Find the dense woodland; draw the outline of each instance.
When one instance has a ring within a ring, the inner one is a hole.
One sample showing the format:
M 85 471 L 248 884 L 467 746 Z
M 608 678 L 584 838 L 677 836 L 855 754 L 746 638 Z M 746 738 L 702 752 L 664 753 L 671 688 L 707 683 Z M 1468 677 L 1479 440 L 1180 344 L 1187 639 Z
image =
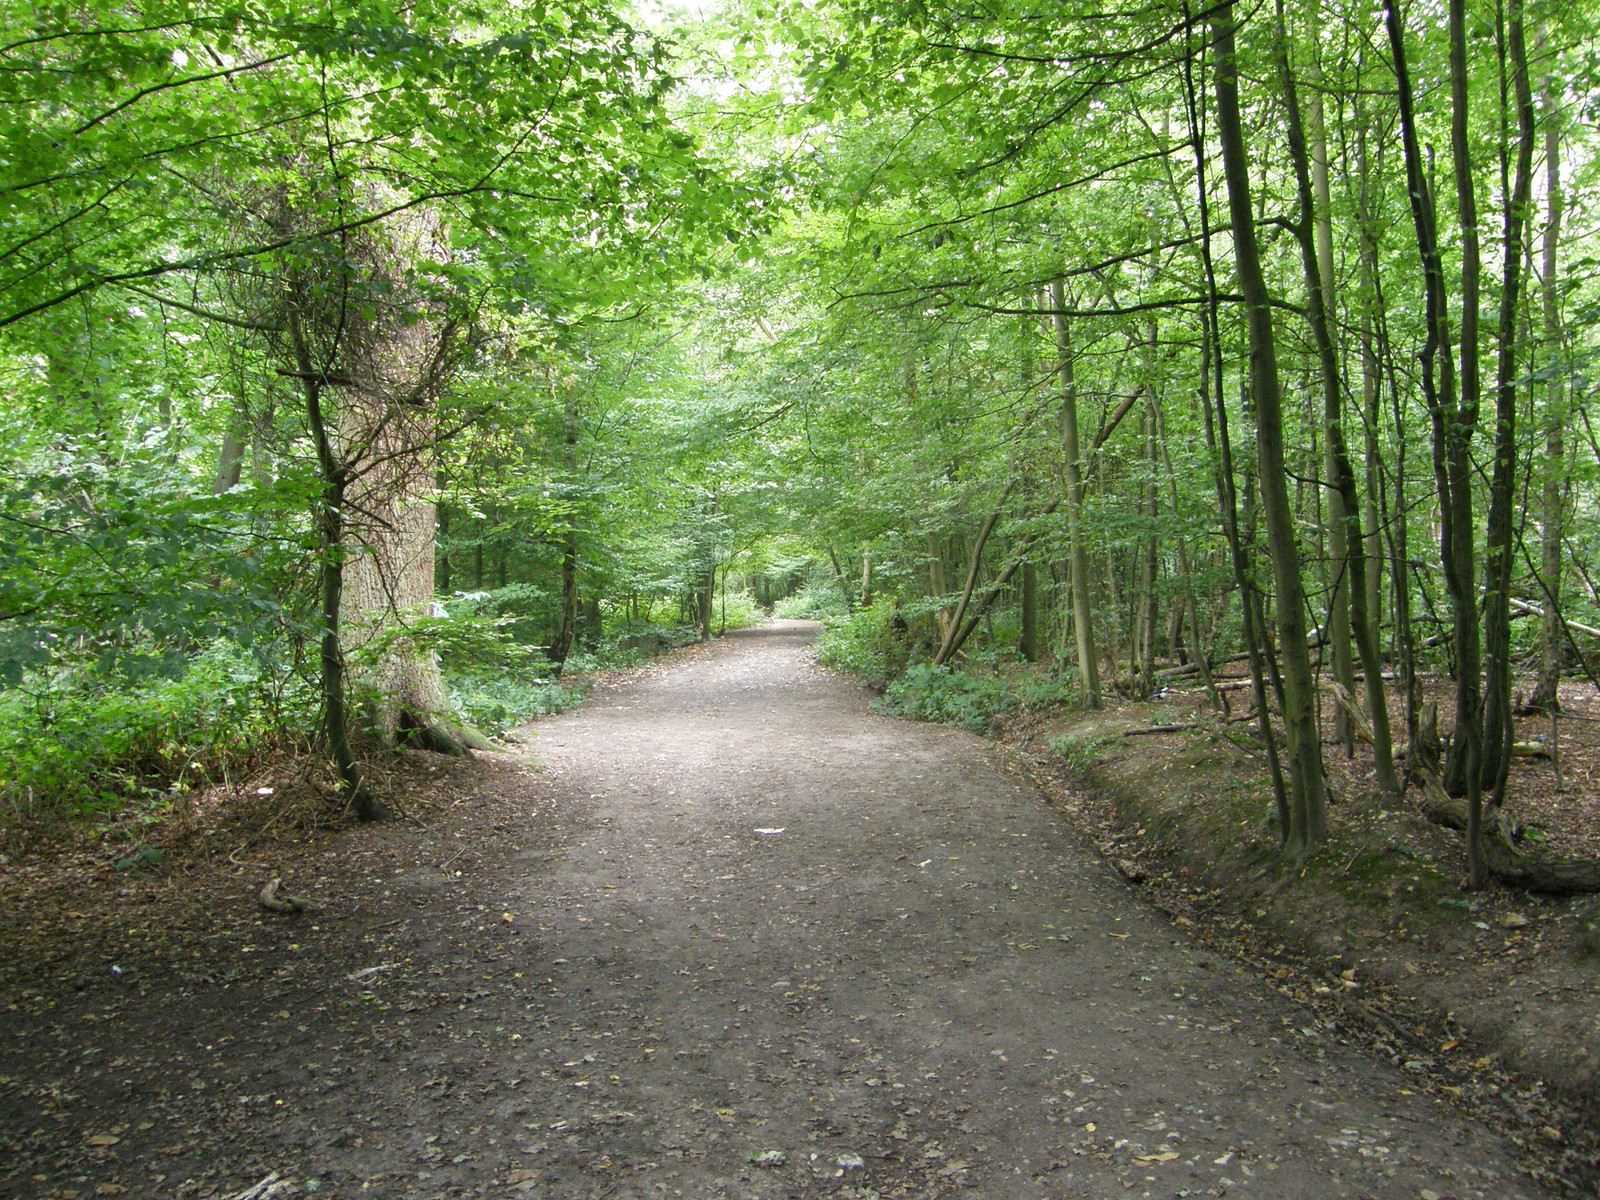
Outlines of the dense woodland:
M 827 619 L 826 658 L 878 678 L 907 711 L 1141 699 L 1182 678 L 1224 703 L 1221 676 L 1243 674 L 1289 854 L 1313 848 L 1327 828 L 1320 712 L 1337 713 L 1337 739 L 1370 742 L 1376 791 L 1461 813 L 1474 876 L 1589 888 L 1592 866 L 1528 859 L 1504 832 L 1514 704 L 1546 714 L 1559 743 L 1559 679 L 1592 677 L 1600 603 L 1595 515 L 1600 444 L 1588 413 L 1596 299 L 1595 16 L 1589 4 L 1416 0 L 1387 9 L 1324 3 L 1083 5 L 757 2 L 696 11 L 517 0 L 228 4 L 6 6 L 0 121 L 0 362 L 7 398 L 0 500 L 0 814 L 9 827 L 158 820 L 184 793 L 242 774 L 261 755 L 300 753 L 328 761 L 330 805 L 383 815 L 362 764 L 395 743 L 457 753 L 571 697 L 575 674 L 777 613 Z

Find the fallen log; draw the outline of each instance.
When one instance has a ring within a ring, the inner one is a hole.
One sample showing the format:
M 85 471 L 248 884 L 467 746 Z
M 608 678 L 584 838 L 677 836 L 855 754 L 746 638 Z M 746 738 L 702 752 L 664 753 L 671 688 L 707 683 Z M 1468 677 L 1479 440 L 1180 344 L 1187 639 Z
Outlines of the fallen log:
M 1545 614 L 1542 608 L 1531 603 L 1514 598 L 1509 598 L 1509 604 L 1511 608 L 1521 613 L 1542 618 Z M 1600 638 L 1600 628 L 1584 624 L 1568 619 L 1557 617 L 1561 624 L 1569 630 Z

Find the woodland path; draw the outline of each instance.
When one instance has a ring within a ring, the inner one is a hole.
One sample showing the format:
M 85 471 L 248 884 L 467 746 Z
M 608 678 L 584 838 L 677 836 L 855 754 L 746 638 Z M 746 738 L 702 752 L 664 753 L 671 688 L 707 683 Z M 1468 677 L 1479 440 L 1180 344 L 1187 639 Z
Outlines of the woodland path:
M 1544 1197 L 1490 1132 L 1408 1088 L 1402 1073 L 1326 1038 L 1312 1016 L 1256 977 L 1194 945 L 1083 846 L 1030 785 L 999 767 L 983 739 L 948 728 L 899 722 L 871 713 L 863 690 L 811 663 L 812 625 L 778 622 L 689 653 L 537 726 L 522 759 L 489 768 L 503 794 L 494 825 L 458 832 L 466 859 L 371 871 L 366 892 L 331 899 L 314 925 L 240 914 L 231 928 L 254 943 L 202 979 L 186 968 L 123 967 L 145 981 L 120 1001 L 94 985 L 15 1022 L 0 1072 L 30 1071 L 49 1118 L 7 1107 L 0 1125 L 30 1165 L 0 1183 L 4 1195 L 135 1195 L 229 1195 L 276 1169 L 296 1196 L 635 1198 L 987 1197 L 1068 1199 L 1228 1196 L 1291 1200 Z

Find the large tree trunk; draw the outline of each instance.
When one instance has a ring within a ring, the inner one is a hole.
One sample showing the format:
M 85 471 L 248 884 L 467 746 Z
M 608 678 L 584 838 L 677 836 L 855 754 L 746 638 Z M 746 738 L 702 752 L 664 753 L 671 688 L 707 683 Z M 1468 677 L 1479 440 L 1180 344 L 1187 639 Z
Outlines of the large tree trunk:
M 402 631 L 417 619 L 441 616 L 434 603 L 435 516 L 432 417 L 426 406 L 400 405 L 346 387 L 342 395 L 341 439 L 355 467 L 346 495 L 351 516 L 346 522 L 342 609 L 343 640 L 347 653 L 372 652 L 359 680 L 373 729 L 387 745 L 407 744 L 458 756 L 469 748 L 493 749 L 485 737 L 455 719 L 435 654 L 414 644 Z
M 441 616 L 434 603 L 435 523 L 433 448 L 436 440 L 432 404 L 449 371 L 458 329 L 446 318 L 416 319 L 415 308 L 427 312 L 427 302 L 407 293 L 406 275 L 423 263 L 442 261 L 449 254 L 438 222 L 425 214 L 384 227 L 376 238 L 344 248 L 347 259 L 358 264 L 351 295 L 319 312 L 320 339 L 340 364 L 339 456 L 346 479 L 340 635 L 345 655 L 359 660 L 363 704 L 374 732 L 387 744 L 408 744 L 451 754 L 494 747 L 484 736 L 455 718 L 434 653 L 411 634 L 417 621 Z
M 1277 592 L 1277 621 L 1283 683 L 1283 709 L 1290 784 L 1290 827 L 1285 849 L 1299 856 L 1326 837 L 1326 795 L 1316 715 L 1316 697 L 1305 619 L 1305 601 L 1285 464 L 1281 400 L 1270 301 L 1262 271 L 1251 200 L 1248 165 L 1240 117 L 1234 44 L 1234 8 L 1231 2 L 1218 9 L 1213 19 L 1218 136 L 1222 150 L 1239 284 L 1247 314 L 1252 391 L 1257 413 L 1257 442 L 1262 511 Z

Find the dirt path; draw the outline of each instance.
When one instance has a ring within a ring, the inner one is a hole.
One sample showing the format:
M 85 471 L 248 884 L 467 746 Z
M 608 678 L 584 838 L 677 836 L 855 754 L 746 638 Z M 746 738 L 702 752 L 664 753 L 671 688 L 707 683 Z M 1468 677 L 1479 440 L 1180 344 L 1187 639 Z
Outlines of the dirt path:
M 0 1125 L 19 1164 L 0 1184 L 19 1195 L 229 1195 L 277 1170 L 295 1195 L 736 1198 L 946 1196 L 1073 1198 L 1243 1196 L 1290 1200 L 1542 1197 L 1491 1134 L 1408 1088 L 1405 1075 L 1333 1042 L 1308 1012 L 1195 946 L 1083 848 L 1029 786 L 990 765 L 985 742 L 963 732 L 873 716 L 858 689 L 810 664 L 808 625 L 784 622 L 730 638 L 538 726 L 530 752 L 549 772 L 531 779 L 506 763 L 495 768 L 524 813 L 478 830 L 498 843 L 483 866 L 386 867 L 310 932 L 248 918 L 264 959 L 208 990 L 177 969 L 149 970 L 141 992 L 84 1025 L 97 1000 L 65 998 L 46 1012 L 13 1008 L 0 1071 L 34 1070 L 33 1085 L 1 1094 Z

